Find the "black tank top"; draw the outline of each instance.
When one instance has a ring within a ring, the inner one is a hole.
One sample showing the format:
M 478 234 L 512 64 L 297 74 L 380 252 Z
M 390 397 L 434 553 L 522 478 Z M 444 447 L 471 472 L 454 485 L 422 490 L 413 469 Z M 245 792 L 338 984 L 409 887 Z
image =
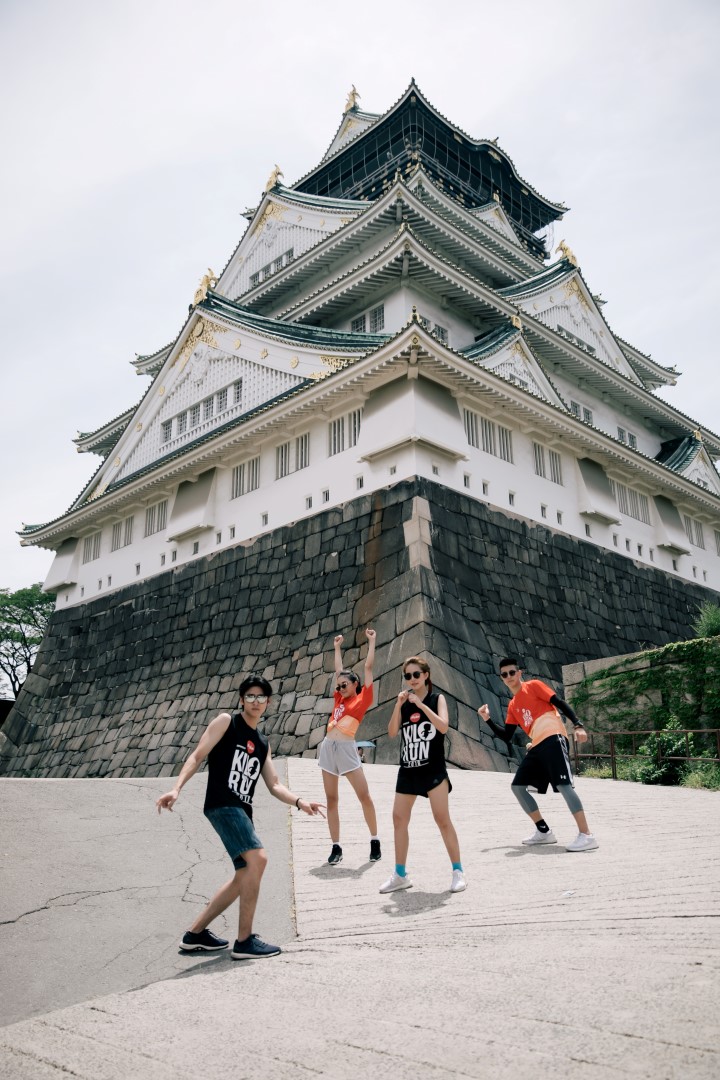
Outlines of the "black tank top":
M 232 717 L 225 733 L 208 755 L 208 779 L 204 807 L 205 811 L 220 807 L 240 807 L 252 819 L 253 814 L 252 803 L 256 785 L 268 754 L 268 740 L 262 733 L 247 724 L 240 712 Z
M 401 768 L 416 768 L 429 765 L 435 769 L 445 763 L 444 734 L 438 731 L 417 705 L 406 701 L 401 707 L 401 741 L 400 764 Z M 431 710 L 437 714 L 439 694 L 432 693 L 422 702 Z

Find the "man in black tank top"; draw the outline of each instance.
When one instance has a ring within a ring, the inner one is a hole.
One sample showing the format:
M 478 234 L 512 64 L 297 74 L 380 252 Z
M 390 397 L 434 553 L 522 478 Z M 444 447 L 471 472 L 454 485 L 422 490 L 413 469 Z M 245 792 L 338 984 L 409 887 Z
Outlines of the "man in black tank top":
M 208 778 L 204 812 L 220 837 L 234 864 L 235 874 L 216 894 L 184 935 L 179 948 L 184 951 L 217 951 L 227 948 L 229 942 L 213 934 L 208 925 L 237 899 L 240 903 L 238 936 L 231 953 L 233 959 L 272 957 L 282 952 L 278 946 L 270 945 L 251 932 L 262 877 L 267 861 L 266 853 L 253 825 L 253 797 L 258 779 L 261 775 L 272 795 L 288 805 L 292 805 L 312 816 L 319 814 L 324 817 L 324 804 L 302 800 L 281 783 L 272 762 L 268 740 L 258 729 L 258 723 L 265 711 L 272 695 L 272 686 L 263 677 L 253 675 L 243 681 L 239 691 L 241 711 L 233 715 L 221 713 L 211 721 L 194 750 L 183 765 L 174 788 L 156 801 L 159 814 L 163 809 L 172 810 L 183 786 L 194 775 L 206 757 L 208 761 Z

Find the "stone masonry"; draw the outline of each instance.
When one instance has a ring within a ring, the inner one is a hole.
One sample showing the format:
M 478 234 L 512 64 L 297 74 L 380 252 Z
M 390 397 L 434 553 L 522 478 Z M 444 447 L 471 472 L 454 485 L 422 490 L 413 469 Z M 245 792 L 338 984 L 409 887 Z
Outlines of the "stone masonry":
M 687 638 L 699 604 L 712 593 L 625 558 L 489 508 L 482 503 L 416 477 L 80 606 L 55 613 L 34 667 L 0 735 L 0 774 L 63 777 L 149 775 L 176 772 L 210 717 L 237 706 L 237 687 L 248 672 L 261 672 L 277 690 L 264 724 L 275 754 L 313 756 L 323 736 L 332 701 L 332 636 L 345 634 L 345 662 L 361 672 L 368 624 L 377 629 L 376 705 L 367 715 L 358 738 L 377 739 L 377 761 L 396 762 L 398 743 L 387 738 L 387 724 L 401 681 L 401 663 L 408 656 L 419 653 L 431 661 L 434 684 L 447 695 L 451 719 L 448 758 L 455 767 L 509 771 L 508 751 L 477 719 L 476 706 L 488 700 L 497 721 L 504 712 L 504 695 L 495 670 L 500 655 L 517 652 L 529 675 L 541 677 L 561 691 L 562 665 Z

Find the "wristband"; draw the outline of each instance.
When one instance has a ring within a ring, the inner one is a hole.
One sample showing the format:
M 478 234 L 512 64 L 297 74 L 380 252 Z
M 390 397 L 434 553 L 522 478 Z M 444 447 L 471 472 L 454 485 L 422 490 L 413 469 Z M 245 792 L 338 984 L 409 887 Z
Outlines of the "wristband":
M 296 801 L 296 807 L 298 810 L 300 809 L 299 804 L 301 800 L 301 797 L 298 797 Z

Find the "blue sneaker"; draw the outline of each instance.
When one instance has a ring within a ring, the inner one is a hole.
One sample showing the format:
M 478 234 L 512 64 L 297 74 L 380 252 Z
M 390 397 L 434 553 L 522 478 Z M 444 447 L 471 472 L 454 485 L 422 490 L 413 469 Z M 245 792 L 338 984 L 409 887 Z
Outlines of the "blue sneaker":
M 253 934 L 243 941 L 236 940 L 231 953 L 231 958 L 234 960 L 252 958 L 262 958 L 275 956 L 281 953 L 280 947 L 265 943 L 257 934 Z
M 198 933 L 194 933 L 189 931 L 185 933 L 179 946 L 181 950 L 190 952 L 203 951 L 219 951 L 227 948 L 229 944 L 228 940 L 220 938 L 209 930 L 206 929 Z

